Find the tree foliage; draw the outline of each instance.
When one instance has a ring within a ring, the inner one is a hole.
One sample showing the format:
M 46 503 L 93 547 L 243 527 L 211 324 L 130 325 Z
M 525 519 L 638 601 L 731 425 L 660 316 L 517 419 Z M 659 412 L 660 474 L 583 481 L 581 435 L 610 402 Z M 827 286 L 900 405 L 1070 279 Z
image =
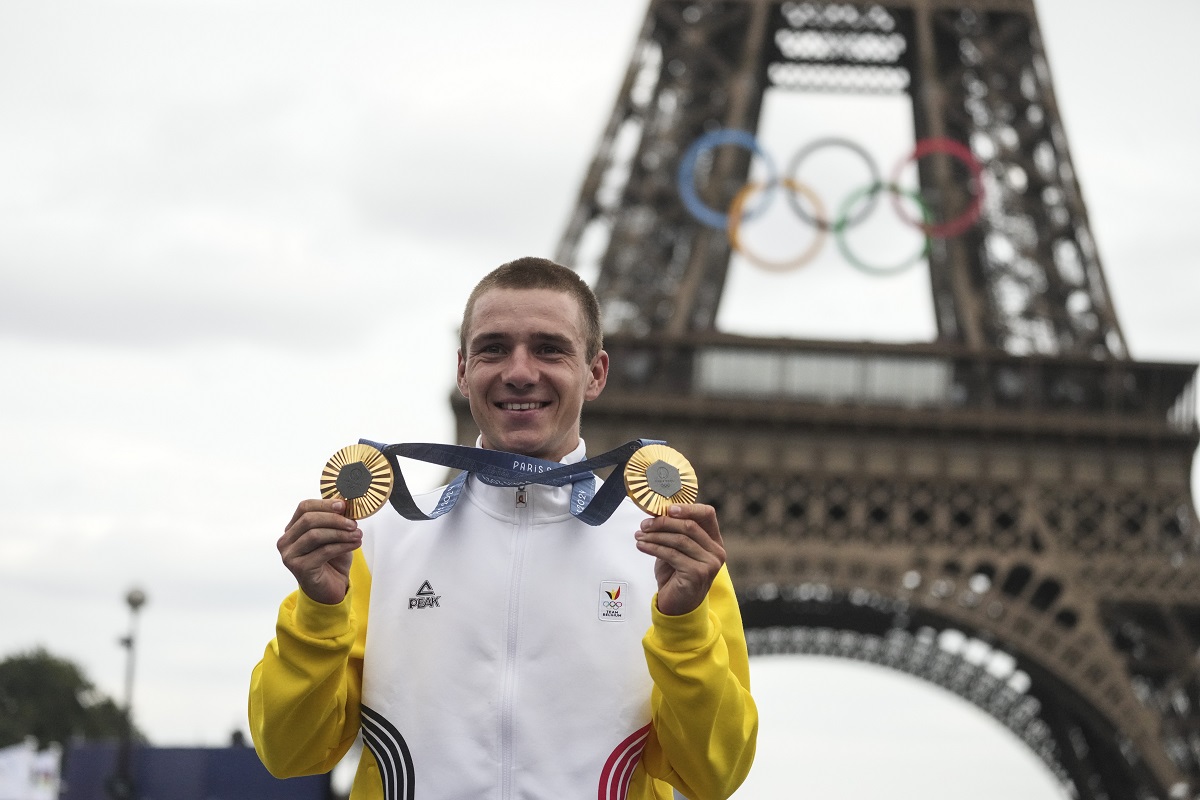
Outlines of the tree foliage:
M 74 739 L 99 740 L 120 739 L 124 724 L 124 711 L 115 701 L 99 692 L 88 679 L 81 668 L 72 662 L 51 655 L 40 647 L 30 652 L 9 656 L 0 662 L 0 748 L 19 742 L 30 736 L 35 737 L 40 749 L 55 741 L 64 746 Z

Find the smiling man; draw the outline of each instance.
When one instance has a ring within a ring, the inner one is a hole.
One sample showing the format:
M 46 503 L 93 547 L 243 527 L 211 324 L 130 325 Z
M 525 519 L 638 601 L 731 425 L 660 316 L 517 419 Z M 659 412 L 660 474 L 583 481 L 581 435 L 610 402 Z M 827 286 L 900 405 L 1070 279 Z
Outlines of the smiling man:
M 464 317 L 458 361 L 458 388 L 470 404 L 472 416 L 481 431 L 481 447 L 559 461 L 573 450 L 578 442 L 582 403 L 596 398 L 605 386 L 608 370 L 608 356 L 600 347 L 599 330 L 590 330 L 579 297 L 551 288 L 493 288 L 495 273 L 471 294 Z M 589 289 L 587 303 L 595 305 Z
M 753 759 L 757 728 L 744 636 L 715 511 L 705 504 L 672 505 L 664 516 L 648 518 L 627 500 L 604 522 L 594 527 L 571 515 L 572 486 L 494 486 L 472 474 L 452 510 L 430 521 L 411 521 L 388 509 L 360 523 L 346 517 L 343 500 L 301 501 L 277 546 L 299 586 L 280 608 L 275 636 L 252 674 L 249 712 L 255 745 L 266 767 L 279 777 L 329 771 L 361 733 L 365 746 L 354 783 L 351 800 L 631 798 L 665 800 L 676 790 L 692 800 L 727 797 L 743 782 Z M 609 372 L 595 295 L 571 270 L 543 259 L 527 258 L 508 263 L 486 276 L 469 296 L 462 322 L 456 381 L 480 430 L 478 447 L 551 462 L 576 463 L 585 459 L 579 424 L 583 404 L 601 394 Z M 441 490 L 417 499 L 424 508 L 438 503 Z

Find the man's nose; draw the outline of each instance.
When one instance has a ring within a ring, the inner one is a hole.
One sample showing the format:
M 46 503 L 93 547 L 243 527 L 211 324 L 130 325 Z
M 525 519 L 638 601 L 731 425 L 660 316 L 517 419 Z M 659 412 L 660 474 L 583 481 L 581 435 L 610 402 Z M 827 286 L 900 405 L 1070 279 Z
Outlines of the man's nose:
M 536 382 L 538 373 L 536 360 L 531 352 L 527 348 L 519 347 L 512 351 L 510 358 L 506 361 L 506 368 L 504 376 L 505 383 L 518 387 L 525 387 Z

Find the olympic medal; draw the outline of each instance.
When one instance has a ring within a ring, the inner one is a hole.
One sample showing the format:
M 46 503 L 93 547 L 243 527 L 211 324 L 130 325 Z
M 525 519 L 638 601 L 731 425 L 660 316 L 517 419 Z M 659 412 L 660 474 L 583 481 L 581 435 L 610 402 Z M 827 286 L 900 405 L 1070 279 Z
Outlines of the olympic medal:
M 347 516 L 357 520 L 370 516 L 380 509 L 390 496 L 394 479 L 392 469 L 386 457 L 377 449 L 368 445 L 354 444 L 341 449 L 331 457 L 323 469 L 320 482 L 320 492 L 323 499 L 341 499 L 347 502 Z
M 624 480 L 628 495 L 640 509 L 654 516 L 662 516 L 672 503 L 689 504 L 695 502 L 698 496 L 698 481 L 693 467 L 683 455 L 666 445 L 652 444 L 640 448 L 631 456 L 624 469 Z

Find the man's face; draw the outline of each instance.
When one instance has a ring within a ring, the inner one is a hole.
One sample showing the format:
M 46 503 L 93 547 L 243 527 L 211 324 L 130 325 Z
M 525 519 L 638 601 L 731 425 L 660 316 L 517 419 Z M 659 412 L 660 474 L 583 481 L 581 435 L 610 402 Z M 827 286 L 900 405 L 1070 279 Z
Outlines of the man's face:
M 481 430 L 483 447 L 559 461 L 578 445 L 580 415 L 583 403 L 598 396 L 606 383 L 609 356 L 602 351 L 588 362 L 582 312 L 576 299 L 566 293 L 548 289 L 492 289 L 478 297 L 467 325 L 465 353 L 459 352 L 457 382 L 461 393 L 469 400 L 472 416 Z

